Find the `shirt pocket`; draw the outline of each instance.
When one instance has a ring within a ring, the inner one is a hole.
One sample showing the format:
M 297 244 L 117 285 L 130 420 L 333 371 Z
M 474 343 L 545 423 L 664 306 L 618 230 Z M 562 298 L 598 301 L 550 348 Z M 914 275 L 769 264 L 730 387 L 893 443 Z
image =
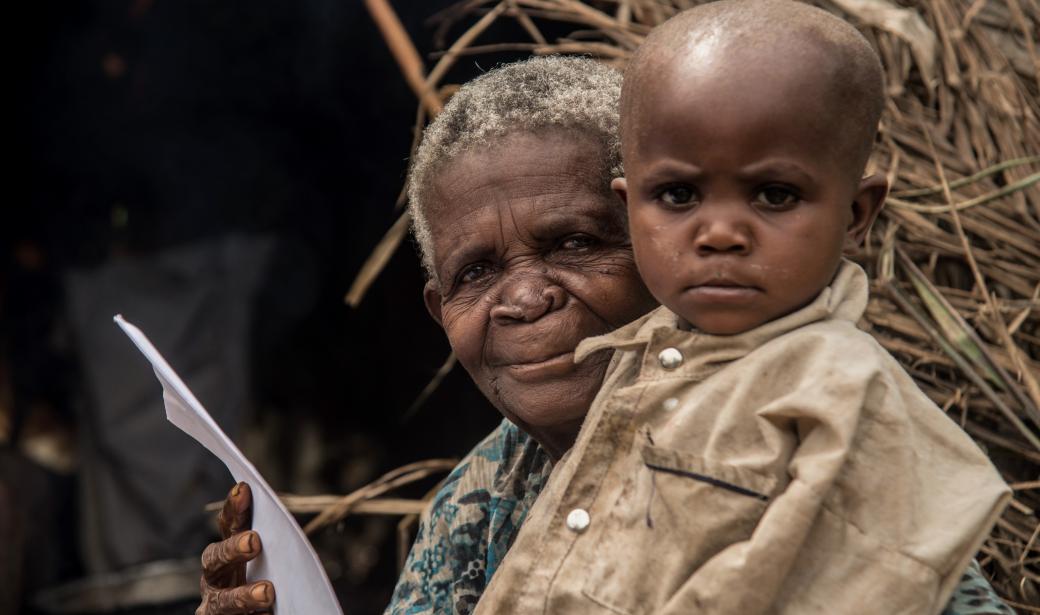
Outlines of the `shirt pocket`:
M 589 557 L 590 570 L 582 591 L 586 597 L 615 612 L 633 615 L 650 612 L 664 604 L 701 565 L 729 545 L 749 539 L 766 508 L 778 482 L 774 476 L 686 452 L 645 444 L 639 451 L 634 470 L 627 479 L 609 515 L 597 530 L 593 557 Z

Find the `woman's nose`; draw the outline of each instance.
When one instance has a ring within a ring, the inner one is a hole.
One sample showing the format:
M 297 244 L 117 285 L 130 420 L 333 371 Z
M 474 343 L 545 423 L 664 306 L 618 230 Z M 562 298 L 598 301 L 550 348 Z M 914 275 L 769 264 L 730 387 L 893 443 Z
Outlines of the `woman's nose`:
M 541 276 L 522 276 L 507 281 L 498 303 L 491 308 L 490 315 L 493 321 L 498 324 L 513 324 L 535 321 L 549 313 L 563 307 L 566 301 L 566 291 L 554 282 Z

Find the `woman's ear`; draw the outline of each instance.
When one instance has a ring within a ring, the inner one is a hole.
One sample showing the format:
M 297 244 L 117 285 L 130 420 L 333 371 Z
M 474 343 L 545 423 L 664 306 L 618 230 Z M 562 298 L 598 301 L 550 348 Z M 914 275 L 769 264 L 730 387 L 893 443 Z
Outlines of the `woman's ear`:
M 610 186 L 616 195 L 620 198 L 623 203 L 627 204 L 627 180 L 623 177 L 619 177 L 612 180 Z
M 888 183 L 886 178 L 879 174 L 874 174 L 861 180 L 852 204 L 852 218 L 846 230 L 844 250 L 847 254 L 856 251 L 865 239 L 868 232 L 882 209 L 888 190 Z
M 425 285 L 423 291 L 423 299 L 428 312 L 438 325 L 443 326 L 441 306 L 442 298 L 439 288 L 434 280 L 428 280 Z

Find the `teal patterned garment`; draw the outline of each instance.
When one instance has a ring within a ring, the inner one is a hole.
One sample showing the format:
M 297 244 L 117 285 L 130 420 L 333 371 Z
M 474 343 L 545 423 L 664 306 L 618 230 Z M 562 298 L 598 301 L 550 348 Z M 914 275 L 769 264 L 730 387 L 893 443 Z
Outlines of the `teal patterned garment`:
M 506 419 L 469 453 L 451 473 L 421 520 L 415 542 L 410 552 L 386 613 L 392 615 L 470 613 L 513 541 L 527 513 L 545 484 L 551 470 L 550 458 L 531 437 Z
M 982 571 L 977 562 L 973 560 L 964 574 L 959 584 L 955 589 L 947 606 L 941 615 L 1015 615 L 1015 611 L 1004 603 L 997 595 L 991 585 L 983 575 Z
M 551 470 L 549 457 L 532 438 L 505 419 L 501 424 L 469 453 L 451 473 L 420 523 L 417 536 L 399 579 L 386 615 L 468 614 L 472 612 L 483 591 L 511 545 L 525 517 L 545 484 Z M 1013 611 L 999 599 L 974 561 L 965 574 L 942 615 L 1014 615 Z

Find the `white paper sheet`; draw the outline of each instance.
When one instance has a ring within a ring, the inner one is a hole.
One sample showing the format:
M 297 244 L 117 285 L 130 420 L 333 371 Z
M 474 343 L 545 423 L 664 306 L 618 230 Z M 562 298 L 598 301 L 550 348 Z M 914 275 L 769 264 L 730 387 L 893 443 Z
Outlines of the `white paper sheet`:
M 150 362 L 162 386 L 167 418 L 172 423 L 191 436 L 220 459 L 228 468 L 236 481 L 244 481 L 250 485 L 253 499 L 253 528 L 261 535 L 263 553 L 246 567 L 249 581 L 264 579 L 272 581 L 276 588 L 275 614 L 343 614 L 340 606 L 319 559 L 299 526 L 261 475 L 225 434 L 144 334 L 136 327 L 118 315 L 113 318 Z

